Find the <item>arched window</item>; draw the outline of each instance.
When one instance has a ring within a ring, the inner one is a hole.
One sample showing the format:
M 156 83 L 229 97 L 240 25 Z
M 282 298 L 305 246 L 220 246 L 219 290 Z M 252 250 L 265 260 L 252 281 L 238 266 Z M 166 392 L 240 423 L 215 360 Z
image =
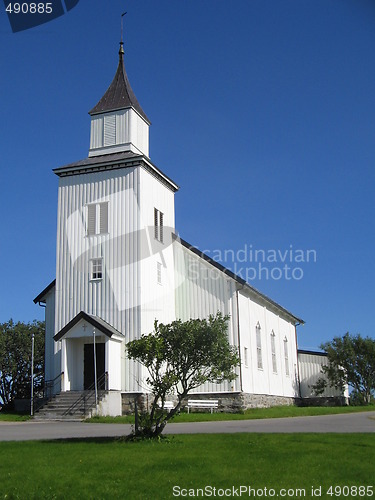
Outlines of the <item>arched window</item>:
M 285 366 L 285 370 L 286 376 L 288 376 L 290 375 L 289 362 L 289 356 L 288 351 L 289 353 L 288 346 L 288 340 L 286 336 L 284 339 L 284 354 Z
M 271 349 L 272 361 L 273 373 L 277 374 L 277 362 L 276 353 L 275 334 L 273 330 L 272 329 L 271 336 Z
M 256 326 L 256 336 L 257 356 L 257 365 L 258 369 L 263 369 L 262 352 L 261 330 L 261 325 L 260 327 L 259 321 Z

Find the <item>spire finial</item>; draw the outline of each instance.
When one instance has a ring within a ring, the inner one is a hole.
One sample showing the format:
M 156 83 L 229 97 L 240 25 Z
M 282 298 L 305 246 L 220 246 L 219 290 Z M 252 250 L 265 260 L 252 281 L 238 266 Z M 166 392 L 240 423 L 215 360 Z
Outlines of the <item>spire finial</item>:
M 121 37 L 120 46 L 119 55 L 122 56 L 120 55 L 124 54 L 123 43 L 123 18 L 126 14 L 128 12 L 125 12 L 121 14 Z

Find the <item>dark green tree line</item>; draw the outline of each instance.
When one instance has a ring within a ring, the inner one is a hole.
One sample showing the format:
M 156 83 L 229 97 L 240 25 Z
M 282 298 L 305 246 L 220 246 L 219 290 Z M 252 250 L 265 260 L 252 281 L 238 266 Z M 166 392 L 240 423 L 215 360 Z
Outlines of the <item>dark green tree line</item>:
M 347 333 L 342 337 L 336 337 L 331 341 L 324 343 L 319 347 L 326 352 L 328 359 L 328 365 L 322 367 L 322 373 L 326 376 L 319 379 L 313 388 L 316 394 L 322 394 L 327 386 L 331 386 L 343 392 L 346 384 L 355 392 L 357 401 L 367 404 L 370 402 L 375 390 L 375 339 L 368 337 L 363 337 L 359 334 L 354 336 Z
M 32 333 L 35 337 L 34 352 L 34 389 L 36 393 L 42 390 L 44 379 L 44 343 L 45 327 L 44 322 L 34 320 L 30 323 L 14 322 L 12 319 L 7 322 L 0 324 L 0 400 L 3 405 L 10 405 L 16 399 L 29 398 L 31 390 L 31 366 L 32 344 Z

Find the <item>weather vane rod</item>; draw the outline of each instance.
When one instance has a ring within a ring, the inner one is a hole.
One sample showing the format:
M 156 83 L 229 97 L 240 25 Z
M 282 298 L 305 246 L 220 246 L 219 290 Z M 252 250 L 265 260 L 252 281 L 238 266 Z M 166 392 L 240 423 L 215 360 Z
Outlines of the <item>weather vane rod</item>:
M 121 45 L 123 42 L 123 17 L 128 13 L 126 12 L 125 12 L 121 14 Z

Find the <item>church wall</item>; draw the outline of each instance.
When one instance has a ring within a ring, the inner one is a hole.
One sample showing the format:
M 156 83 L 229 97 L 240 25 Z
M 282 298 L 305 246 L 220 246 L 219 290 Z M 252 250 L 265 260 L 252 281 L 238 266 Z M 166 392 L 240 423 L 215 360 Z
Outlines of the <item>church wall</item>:
M 138 256 L 139 262 L 139 300 L 140 322 L 139 327 L 140 335 L 153 332 L 155 319 L 164 323 L 169 323 L 175 319 L 174 289 L 174 273 L 172 239 L 172 234 L 174 230 L 174 193 L 146 170 L 140 167 L 139 172 L 139 180 L 141 188 L 139 192 L 139 216 L 140 220 L 139 243 L 140 252 Z M 163 242 L 158 241 L 155 237 L 154 212 L 155 208 L 163 214 Z M 149 372 L 139 364 L 136 387 L 130 390 L 143 390 L 146 386 L 144 380 Z M 158 281 L 158 265 L 160 265 L 161 285 Z M 124 364 L 128 364 L 127 359 Z
M 55 288 L 51 289 L 45 297 L 45 369 L 45 380 L 53 380 L 60 372 L 60 356 L 59 354 L 60 346 L 55 343 L 53 339 L 54 334 L 55 312 Z
M 298 384 L 296 378 L 296 349 L 294 325 L 248 297 L 245 292 L 239 291 L 239 303 L 241 347 L 242 386 L 244 393 L 261 394 L 269 394 L 278 396 L 293 397 L 298 397 Z M 262 368 L 258 368 L 258 358 L 256 333 L 257 325 L 260 325 Z M 271 333 L 274 333 L 276 359 L 276 373 L 274 369 L 272 356 Z M 289 375 L 287 375 L 286 363 L 284 351 L 284 342 L 287 338 Z
M 316 396 L 312 388 L 313 385 L 316 384 L 319 378 L 327 378 L 321 372 L 322 367 L 328 364 L 327 356 L 323 354 L 300 352 L 298 352 L 299 371 L 301 380 L 301 398 L 315 398 Z M 327 387 L 320 397 L 325 398 L 331 398 L 343 396 L 348 397 L 348 391 L 346 390 L 344 394 L 332 387 Z
M 121 376 L 123 372 L 121 364 L 122 362 L 122 357 L 121 353 L 125 350 L 124 343 L 110 339 L 106 339 L 106 369 L 108 373 L 108 390 L 121 390 L 122 383 Z
M 153 331 L 155 319 L 164 323 L 169 323 L 175 319 L 174 289 L 174 260 L 172 242 L 172 235 L 174 231 L 174 193 L 146 170 L 141 169 L 140 174 L 141 189 L 140 196 L 141 249 L 140 261 L 141 311 L 142 318 L 141 333 L 146 334 Z M 155 208 L 163 214 L 163 242 L 158 241 L 155 237 L 154 210 Z M 158 275 L 158 265 L 160 274 Z
M 176 318 L 184 321 L 199 318 L 206 318 L 211 314 L 215 315 L 219 310 L 225 315 L 230 315 L 228 332 L 229 340 L 232 345 L 238 345 L 237 324 L 237 313 L 235 281 L 183 246 L 176 240 L 173 245 L 174 249 L 176 290 Z M 207 383 L 198 388 L 193 392 L 209 392 L 238 391 L 240 386 L 239 376 L 235 381 L 218 384 Z

